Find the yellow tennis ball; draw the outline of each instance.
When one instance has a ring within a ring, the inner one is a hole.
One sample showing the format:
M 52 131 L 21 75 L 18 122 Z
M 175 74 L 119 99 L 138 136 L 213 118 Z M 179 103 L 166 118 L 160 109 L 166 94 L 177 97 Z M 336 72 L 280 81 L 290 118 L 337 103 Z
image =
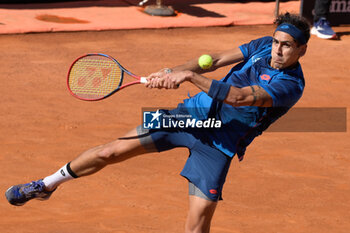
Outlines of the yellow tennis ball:
M 208 69 L 212 66 L 213 62 L 212 57 L 209 55 L 205 54 L 201 56 L 200 56 L 198 60 L 198 62 L 199 66 L 203 69 Z

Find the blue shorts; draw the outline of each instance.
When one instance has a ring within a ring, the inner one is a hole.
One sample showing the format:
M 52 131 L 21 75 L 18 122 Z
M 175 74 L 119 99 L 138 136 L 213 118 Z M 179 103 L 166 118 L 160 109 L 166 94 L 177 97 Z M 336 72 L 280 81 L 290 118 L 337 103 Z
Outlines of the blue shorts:
M 175 129 L 145 130 L 140 125 L 137 129 L 141 144 L 149 151 L 156 151 L 160 152 L 172 149 L 178 147 L 188 147 L 190 154 L 184 167 L 181 173 L 182 176 L 186 178 L 198 188 L 212 201 L 222 200 L 222 190 L 231 162 L 232 158 L 228 156 L 213 146 L 202 137 L 205 134 L 201 134 L 201 130 L 195 129 Z

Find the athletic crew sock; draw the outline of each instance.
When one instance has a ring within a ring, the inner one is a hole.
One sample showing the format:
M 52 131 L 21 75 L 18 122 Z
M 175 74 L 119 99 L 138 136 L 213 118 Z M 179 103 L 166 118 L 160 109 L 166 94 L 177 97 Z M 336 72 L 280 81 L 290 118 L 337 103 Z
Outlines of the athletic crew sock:
M 56 187 L 65 182 L 79 177 L 71 170 L 70 166 L 70 162 L 69 162 L 61 168 L 55 173 L 51 175 L 44 178 L 43 181 L 47 190 L 51 191 L 55 189 Z

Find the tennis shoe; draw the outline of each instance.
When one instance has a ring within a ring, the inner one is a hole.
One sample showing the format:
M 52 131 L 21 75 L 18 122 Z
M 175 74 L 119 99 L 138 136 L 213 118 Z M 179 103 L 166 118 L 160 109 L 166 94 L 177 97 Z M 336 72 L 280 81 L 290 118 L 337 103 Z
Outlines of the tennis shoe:
M 42 179 L 41 179 L 37 181 L 32 181 L 31 183 L 23 184 L 16 185 L 11 187 L 6 191 L 5 195 L 10 204 L 18 206 L 24 205 L 26 202 L 32 199 L 45 200 L 49 199 L 52 194 L 55 190 L 51 191 L 49 191 L 45 190 L 45 185 Z
M 335 33 L 331 27 L 329 22 L 324 18 L 322 18 L 315 22 L 311 30 L 311 34 L 315 35 L 320 38 L 325 39 L 336 39 L 337 37 L 336 33 Z

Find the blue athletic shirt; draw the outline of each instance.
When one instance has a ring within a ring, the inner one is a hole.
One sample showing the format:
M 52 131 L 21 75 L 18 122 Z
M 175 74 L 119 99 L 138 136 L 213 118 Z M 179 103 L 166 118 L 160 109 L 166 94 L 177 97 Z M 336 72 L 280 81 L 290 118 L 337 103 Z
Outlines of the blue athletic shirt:
M 207 129 L 203 132 L 208 142 L 232 158 L 236 153 L 241 161 L 242 160 L 247 146 L 252 142 L 255 137 L 259 135 L 268 128 L 270 124 L 286 113 L 300 98 L 302 95 L 305 84 L 302 70 L 299 62 L 296 68 L 278 70 L 271 67 L 269 63 L 271 58 L 272 37 L 263 37 L 252 41 L 239 47 L 244 57 L 244 61 L 234 66 L 226 76 L 220 81 L 229 83 L 231 85 L 240 88 L 248 86 L 257 85 L 263 88 L 272 97 L 273 103 L 273 107 L 265 107 L 247 106 L 235 107 L 213 99 L 204 92 L 201 92 L 191 98 L 185 99 L 183 105 L 181 103 L 194 118 L 203 120 L 210 118 L 214 118 L 222 121 L 222 127 L 219 129 Z

